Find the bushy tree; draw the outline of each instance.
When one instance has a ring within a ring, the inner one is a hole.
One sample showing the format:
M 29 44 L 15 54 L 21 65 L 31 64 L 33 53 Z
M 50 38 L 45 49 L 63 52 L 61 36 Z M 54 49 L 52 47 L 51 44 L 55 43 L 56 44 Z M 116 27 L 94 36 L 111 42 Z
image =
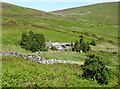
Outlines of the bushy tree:
M 84 37 L 83 36 L 79 36 L 80 38 L 80 45 L 82 42 Z
M 44 47 L 45 49 L 45 39 L 43 34 L 35 34 L 34 38 L 35 36 L 35 41 L 39 43 L 39 48 L 41 51 Z
M 91 50 L 90 46 L 88 42 L 86 42 L 83 47 L 83 52 L 87 52 Z
M 28 33 L 27 37 L 26 44 L 24 48 L 28 50 L 30 50 L 31 47 L 34 41 L 33 40 L 32 38 Z
M 84 53 L 85 46 L 85 42 L 82 38 L 82 40 L 80 40 L 80 51 L 81 49 Z
M 34 35 L 33 31 L 30 31 L 29 34 L 32 39 L 34 39 Z
M 24 33 L 23 32 L 20 44 L 22 48 L 23 47 L 24 48 L 25 47 L 27 43 L 26 44 L 27 40 L 27 35 L 28 34 Z
M 82 49 L 83 52 L 87 52 L 91 50 L 91 49 L 88 42 L 85 42 L 83 38 L 85 37 L 82 36 L 78 36 L 80 37 L 80 41 L 78 41 L 80 42 L 76 41 L 73 49 L 77 52 L 80 52 Z
M 30 49 L 32 52 L 39 51 L 39 43 L 37 42 L 33 42 L 31 45 Z
M 27 49 L 25 50 L 29 50 L 33 52 L 37 51 L 41 50 L 39 51 L 46 50 L 45 47 L 45 39 L 43 34 L 34 34 L 31 30 L 28 35 L 25 33 L 22 34 L 21 44 L 20 42 L 21 47 Z
M 103 84 L 107 84 L 109 81 L 110 76 L 111 72 L 110 71 L 105 65 L 101 60 L 100 62 L 100 60 L 97 56 L 96 58 L 94 54 L 93 56 L 89 56 L 88 60 L 87 58 L 86 60 L 83 67 L 83 72 L 82 77 L 86 78 L 90 78 L 94 80 L 97 80 L 99 82 L 97 83 Z
M 78 41 L 76 41 L 74 47 L 75 51 L 78 52 L 79 52 L 80 48 L 79 50 L 80 45 Z

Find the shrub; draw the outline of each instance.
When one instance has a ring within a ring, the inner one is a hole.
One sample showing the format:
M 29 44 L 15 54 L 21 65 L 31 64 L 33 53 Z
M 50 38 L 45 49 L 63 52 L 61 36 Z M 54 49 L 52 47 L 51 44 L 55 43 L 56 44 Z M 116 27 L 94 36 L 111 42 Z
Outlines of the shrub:
M 22 38 L 20 43 L 21 47 L 27 49 L 25 50 L 29 50 L 33 52 L 38 51 L 43 51 L 45 48 L 45 39 L 43 34 L 35 34 L 31 31 L 30 30 L 29 34 L 24 33 L 22 34 Z
M 92 80 L 96 80 L 99 82 L 97 83 L 104 84 L 108 84 L 111 72 L 110 71 L 105 65 L 102 61 L 99 60 L 99 58 L 95 57 L 95 55 L 91 56 L 89 57 L 91 58 L 86 59 L 86 60 L 83 67 L 83 72 L 82 77 L 87 78 L 94 79 Z
M 91 50 L 91 49 L 88 42 L 85 42 L 83 38 L 85 37 L 81 36 L 78 36 L 80 37 L 80 41 L 78 41 L 80 42 L 76 41 L 74 47 L 72 49 L 73 51 L 80 52 L 82 49 L 83 52 L 87 52 Z
M 76 41 L 74 47 L 74 48 L 77 53 L 80 49 L 79 48 L 79 43 L 80 42 Z
M 24 48 L 27 43 L 26 44 L 27 38 L 27 34 L 25 33 L 22 34 L 22 38 L 20 44 L 23 48 Z

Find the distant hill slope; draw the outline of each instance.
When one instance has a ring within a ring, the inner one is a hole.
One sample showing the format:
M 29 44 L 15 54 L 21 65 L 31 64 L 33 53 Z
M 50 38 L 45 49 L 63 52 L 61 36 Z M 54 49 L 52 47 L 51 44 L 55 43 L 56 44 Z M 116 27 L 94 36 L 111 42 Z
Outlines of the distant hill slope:
M 51 14 L 41 11 L 35 10 L 36 9 L 27 8 L 15 5 L 6 3 L 2 3 L 2 11 L 3 19 L 3 23 L 7 21 L 13 21 L 13 20 L 19 23 L 23 23 L 24 25 L 25 21 L 27 23 L 33 23 L 33 21 L 37 22 L 37 20 L 43 20 L 41 19 L 45 20 L 43 19 L 48 20 L 46 19 L 54 16 L 53 14 L 51 17 Z
M 95 20 L 99 20 L 97 21 L 102 22 L 108 24 L 117 24 L 118 20 L 118 2 L 110 2 L 106 3 L 102 3 L 96 4 L 85 6 L 73 8 L 66 9 L 62 10 L 56 11 L 51 12 L 51 13 L 59 15 L 68 16 L 79 19 L 82 18 L 86 19 L 87 20 L 93 21 L 93 19 Z
M 39 15 L 44 14 L 48 14 L 48 13 L 41 11 L 40 11 L 33 9 L 19 6 L 7 3 L 1 2 L 2 4 L 2 9 L 3 15 L 6 14 L 33 14 L 34 12 L 35 16 L 37 13 Z
M 36 33 L 40 33 L 44 34 L 46 41 L 52 40 L 51 41 L 70 42 L 74 42 L 80 38 L 77 36 L 83 35 L 86 41 L 90 42 L 92 40 L 90 39 L 95 39 L 98 45 L 102 45 L 112 47 L 116 45 L 117 45 L 118 35 L 118 3 L 116 2 L 112 2 L 114 3 L 103 3 L 92 5 L 74 8 L 58 11 L 50 12 L 46 12 L 28 8 L 23 7 L 10 4 L 6 3 L 2 3 L 2 26 L 3 24 L 2 33 L 2 40 L 3 48 L 12 47 L 10 48 L 14 47 L 15 51 L 17 49 L 16 46 L 19 47 L 19 43 L 21 38 L 21 34 L 24 32 L 34 31 Z M 20 49 L 22 48 L 17 48 Z

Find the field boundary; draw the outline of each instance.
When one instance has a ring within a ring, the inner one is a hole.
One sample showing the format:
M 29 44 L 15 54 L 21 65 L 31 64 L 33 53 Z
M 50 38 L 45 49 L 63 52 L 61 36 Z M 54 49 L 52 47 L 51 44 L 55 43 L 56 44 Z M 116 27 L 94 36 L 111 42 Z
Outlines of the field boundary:
M 67 64 L 71 64 L 84 65 L 84 62 L 79 62 L 64 60 L 51 59 L 47 59 L 47 60 L 35 54 L 26 54 L 18 52 L 0 52 L 0 56 L 15 56 L 20 58 L 29 59 L 32 61 L 34 61 L 41 64 L 55 64 L 60 63 Z

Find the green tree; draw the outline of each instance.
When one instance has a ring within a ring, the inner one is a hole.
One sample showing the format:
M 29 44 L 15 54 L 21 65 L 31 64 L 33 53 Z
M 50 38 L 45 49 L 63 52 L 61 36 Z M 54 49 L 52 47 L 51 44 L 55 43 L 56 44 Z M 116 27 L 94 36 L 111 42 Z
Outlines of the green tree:
M 83 52 L 87 52 L 91 50 L 90 46 L 88 42 L 86 42 L 83 47 Z
M 84 37 L 83 36 L 79 36 L 80 38 L 80 45 L 82 42 Z
M 34 35 L 33 31 L 30 31 L 29 34 L 32 39 L 34 39 Z
M 45 40 L 44 35 L 40 34 L 35 34 L 35 41 L 39 43 L 39 49 L 42 51 L 43 48 L 45 48 Z
M 80 46 L 80 45 L 78 41 L 76 41 L 74 47 L 75 51 L 78 52 L 79 52 L 80 48 L 79 50 Z
M 28 50 L 30 50 L 31 47 L 34 41 L 30 35 L 27 36 L 26 44 L 24 48 Z
M 97 83 L 103 84 L 107 84 L 109 81 L 110 76 L 111 72 L 110 71 L 105 65 L 102 61 L 101 62 L 99 58 L 94 56 L 91 56 L 87 59 L 86 60 L 83 67 L 83 72 L 82 77 L 86 78 L 90 78 L 94 80 L 97 80 L 99 82 Z
M 31 45 L 30 49 L 32 52 L 39 51 L 39 43 L 37 42 L 33 42 Z
M 85 51 L 85 41 L 83 40 L 81 40 L 80 45 L 80 51 L 81 49 L 84 53 Z
M 34 34 L 31 30 L 28 35 L 25 33 L 22 34 L 21 44 L 20 42 L 21 47 L 27 49 L 25 50 L 29 50 L 33 52 L 37 51 L 41 50 L 39 51 L 43 51 L 44 49 L 44 51 L 48 49 L 45 49 L 45 39 L 43 34 Z
M 82 49 L 83 52 L 87 52 L 91 50 L 90 46 L 88 42 L 85 42 L 83 38 L 85 38 L 83 36 L 79 36 L 80 38 L 79 43 L 77 40 L 75 43 L 74 47 L 72 49 L 73 51 L 80 52 Z
M 27 35 L 28 34 L 24 33 L 23 32 L 20 44 L 22 48 L 23 47 L 24 48 L 27 43 L 26 44 L 27 39 Z

